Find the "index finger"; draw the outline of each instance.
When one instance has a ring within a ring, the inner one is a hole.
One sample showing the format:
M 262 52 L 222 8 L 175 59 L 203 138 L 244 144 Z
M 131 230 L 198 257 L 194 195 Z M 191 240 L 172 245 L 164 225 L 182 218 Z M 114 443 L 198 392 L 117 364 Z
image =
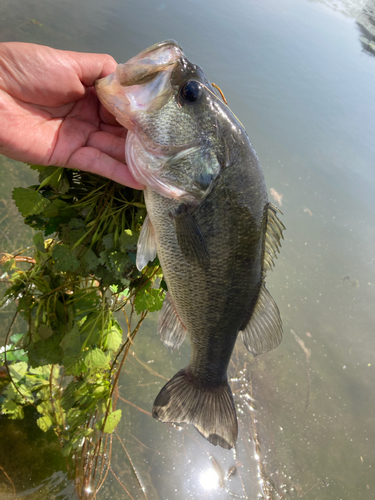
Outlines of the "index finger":
M 72 52 L 70 51 L 66 53 L 77 63 L 80 70 L 79 76 L 81 81 L 86 87 L 92 87 L 97 79 L 105 77 L 114 72 L 118 64 L 114 58 L 108 54 L 86 53 Z

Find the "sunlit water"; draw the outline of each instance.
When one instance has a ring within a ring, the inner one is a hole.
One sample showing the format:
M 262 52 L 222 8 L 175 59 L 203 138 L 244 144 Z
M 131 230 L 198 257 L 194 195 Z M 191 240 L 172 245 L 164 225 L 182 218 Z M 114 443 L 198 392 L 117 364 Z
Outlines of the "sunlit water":
M 156 336 L 156 315 L 151 318 L 138 334 L 132 355 L 128 357 L 120 388 L 123 417 L 113 444 L 112 471 L 97 499 L 114 498 L 160 500 L 248 498 L 326 500 L 374 499 L 375 495 L 375 400 L 373 396 L 375 363 L 374 334 L 374 248 L 375 236 L 373 195 L 375 191 L 375 63 L 371 43 L 375 36 L 356 21 L 372 26 L 367 14 L 373 7 L 363 2 L 288 0 L 238 0 L 234 2 L 208 2 L 92 0 L 50 2 L 39 0 L 4 0 L 0 9 L 0 39 L 35 42 L 72 50 L 110 53 L 122 63 L 144 48 L 163 39 L 176 38 L 189 58 L 202 66 L 210 79 L 222 87 L 230 106 L 246 128 L 261 161 L 270 193 L 277 197 L 287 230 L 280 258 L 267 283 L 280 308 L 284 326 L 284 340 L 276 350 L 253 360 L 238 341 L 231 368 L 232 384 L 239 418 L 240 434 L 236 452 L 214 448 L 191 427 L 179 429 L 154 421 L 149 412 L 160 388 L 189 358 L 188 343 L 171 356 Z M 22 422 L 0 423 L 0 500 L 14 498 L 12 486 L 2 471 L 12 480 L 19 499 L 73 498 L 73 485 L 67 479 L 66 467 L 50 437 L 34 432 L 35 422 L 30 418 Z M 17 163 L 3 160 L 0 166 L 0 251 L 12 251 L 30 243 L 31 231 L 22 225 L 10 200 L 12 187 L 33 184 L 33 174 Z M 1 310 L 0 335 L 4 335 L 11 316 L 8 310 Z

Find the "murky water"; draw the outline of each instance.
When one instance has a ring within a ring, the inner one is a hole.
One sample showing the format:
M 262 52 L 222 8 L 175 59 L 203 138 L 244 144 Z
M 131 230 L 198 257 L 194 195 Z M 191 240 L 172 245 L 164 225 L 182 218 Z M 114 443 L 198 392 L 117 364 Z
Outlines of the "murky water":
M 375 362 L 374 329 L 375 320 L 374 227 L 375 157 L 375 61 L 373 21 L 374 2 L 354 1 L 262 0 L 238 0 L 234 2 L 199 2 L 92 0 L 50 2 L 46 0 L 2 0 L 0 8 L 0 40 L 21 40 L 74 50 L 110 53 L 121 63 L 153 43 L 168 38 L 178 39 L 189 59 L 201 65 L 211 80 L 221 86 L 230 106 L 246 128 L 261 161 L 269 190 L 280 197 L 287 233 L 276 268 L 267 281 L 284 321 L 284 340 L 276 350 L 253 360 L 238 342 L 231 369 L 240 425 L 240 436 L 236 454 L 210 446 L 191 426 L 181 430 L 154 421 L 149 413 L 160 386 L 188 361 L 189 345 L 171 355 L 156 337 L 156 316 L 151 317 L 137 336 L 132 356 L 128 357 L 120 389 L 123 418 L 115 436 L 111 472 L 97 499 L 114 498 L 159 500 L 249 498 L 328 500 L 371 499 L 375 497 L 375 400 L 373 396 Z M 72 498 L 73 489 L 52 437 L 31 432 L 32 418 L 8 424 L 0 420 L 0 499 L 14 498 L 12 487 L 3 471 L 9 475 L 20 499 Z M 11 188 L 33 184 L 33 175 L 25 166 L 3 159 L 0 164 L 0 251 L 13 251 L 28 244 L 32 233 L 22 224 L 11 201 Z M 0 311 L 0 336 L 4 335 L 11 316 L 7 309 Z

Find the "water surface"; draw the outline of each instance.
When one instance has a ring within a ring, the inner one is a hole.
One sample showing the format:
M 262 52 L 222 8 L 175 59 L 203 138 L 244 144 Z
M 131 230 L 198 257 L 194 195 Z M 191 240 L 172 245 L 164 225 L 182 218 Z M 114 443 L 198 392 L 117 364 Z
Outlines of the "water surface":
M 358 23 L 372 7 L 364 2 L 311 2 L 307 0 L 238 0 L 234 2 L 198 2 L 95 0 L 49 2 L 38 0 L 4 0 L 1 5 L 0 41 L 15 40 L 47 44 L 62 49 L 110 53 L 121 63 L 157 41 L 173 37 L 181 44 L 188 58 L 202 66 L 210 79 L 221 87 L 230 105 L 247 130 L 264 169 L 267 185 L 281 195 L 282 219 L 287 228 L 283 248 L 274 272 L 267 279 L 268 286 L 280 309 L 284 325 L 284 341 L 275 351 L 253 359 L 238 341 L 231 369 L 241 432 L 236 453 L 211 446 L 190 426 L 180 430 L 154 421 L 149 414 L 154 399 L 165 380 L 186 364 L 189 357 L 189 343 L 171 356 L 156 336 L 156 316 L 152 316 L 138 335 L 134 347 L 135 356 L 129 356 L 120 386 L 122 417 L 114 443 L 112 470 L 97 499 L 114 498 L 159 500 L 246 498 L 328 500 L 372 499 L 375 495 L 375 458 L 374 345 L 375 301 L 374 250 L 375 232 L 373 194 L 375 190 L 375 58 L 370 43 L 375 36 Z M 0 464 L 13 480 L 19 498 L 72 498 L 72 486 L 56 449 L 53 459 L 48 458 L 53 437 L 37 435 L 35 446 L 26 439 L 24 448 L 15 445 L 12 462 L 6 456 L 6 449 L 0 444 Z M 0 166 L 0 251 L 13 251 L 30 243 L 31 231 L 22 224 L 11 201 L 11 188 L 35 182 L 25 166 L 2 159 Z M 18 444 L 32 423 L 30 418 L 23 422 L 1 423 L 0 435 L 13 435 Z M 0 472 L 0 499 L 14 498 L 9 482 Z M 3 338 L 11 317 L 11 308 L 1 311 L 0 334 Z M 237 469 L 226 479 L 232 467 Z

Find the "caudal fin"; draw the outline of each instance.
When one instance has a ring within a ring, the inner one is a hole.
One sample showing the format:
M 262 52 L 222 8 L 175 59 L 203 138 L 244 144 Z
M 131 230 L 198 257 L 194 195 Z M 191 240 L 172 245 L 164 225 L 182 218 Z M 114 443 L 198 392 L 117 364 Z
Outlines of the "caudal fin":
M 153 408 L 153 417 L 163 422 L 184 423 L 193 424 L 198 431 L 205 438 L 213 444 L 230 450 L 236 443 L 238 431 L 237 419 L 231 390 L 227 382 L 222 386 L 214 389 L 202 388 L 194 379 L 186 368 L 179 371 L 162 389 L 155 400 Z

